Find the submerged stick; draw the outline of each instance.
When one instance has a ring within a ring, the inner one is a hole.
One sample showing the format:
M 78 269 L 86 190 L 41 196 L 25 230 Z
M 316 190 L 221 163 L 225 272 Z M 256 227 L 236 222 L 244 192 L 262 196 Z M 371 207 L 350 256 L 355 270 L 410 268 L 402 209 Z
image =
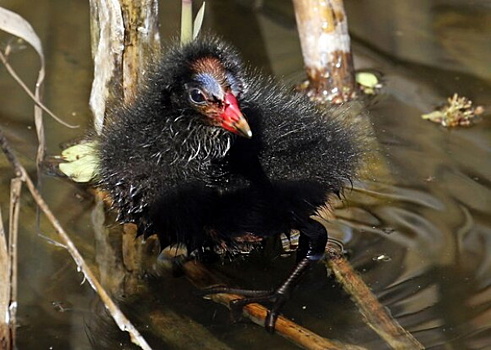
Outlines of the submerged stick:
M 165 344 L 167 349 L 202 349 L 225 350 L 232 350 L 234 349 L 216 337 L 207 327 L 187 316 L 169 309 L 162 313 L 157 309 L 153 309 L 147 314 L 148 318 L 142 321 L 148 323 L 147 331 L 158 334 Z
M 328 250 L 329 258 L 326 263 L 329 269 L 333 271 L 338 281 L 352 298 L 357 305 L 367 324 L 394 349 L 402 350 L 409 349 L 424 349 L 423 345 L 398 323 L 395 319 L 390 316 L 358 274 L 353 269 L 347 260 L 340 254 L 333 250 Z
M 275 325 L 275 333 L 283 337 L 293 343 L 305 349 L 326 350 L 338 350 L 342 349 L 349 350 L 363 350 L 364 348 L 327 339 L 293 322 L 282 316 L 279 316 Z M 198 288 L 203 288 L 219 284 L 223 284 L 218 277 L 214 275 L 200 263 L 194 260 L 183 263 L 181 267 L 187 278 Z M 264 306 L 255 303 L 244 306 L 242 315 L 258 325 L 264 327 L 264 325 L 268 310 Z M 229 308 L 232 301 L 243 298 L 242 296 L 231 294 L 213 294 L 208 296 L 212 301 L 222 304 Z
M 41 210 L 42 210 L 57 232 L 63 243 L 75 262 L 79 270 L 83 273 L 85 278 L 103 301 L 107 309 L 120 329 L 129 333 L 132 342 L 146 350 L 151 350 L 151 348 L 130 321 L 126 317 L 110 297 L 106 291 L 102 286 L 64 229 L 51 211 L 31 180 L 26 170 L 18 160 L 7 141 L 2 130 L 0 128 L 0 146 L 7 158 L 14 168 L 16 175 L 22 179 L 26 184 L 31 194 Z

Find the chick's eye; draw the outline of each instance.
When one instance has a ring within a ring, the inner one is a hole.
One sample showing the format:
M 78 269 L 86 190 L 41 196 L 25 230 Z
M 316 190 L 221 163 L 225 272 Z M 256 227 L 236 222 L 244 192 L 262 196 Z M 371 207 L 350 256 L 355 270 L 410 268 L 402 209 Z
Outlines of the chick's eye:
M 202 104 L 206 102 L 206 98 L 202 91 L 196 88 L 189 90 L 189 97 L 192 102 L 198 104 Z

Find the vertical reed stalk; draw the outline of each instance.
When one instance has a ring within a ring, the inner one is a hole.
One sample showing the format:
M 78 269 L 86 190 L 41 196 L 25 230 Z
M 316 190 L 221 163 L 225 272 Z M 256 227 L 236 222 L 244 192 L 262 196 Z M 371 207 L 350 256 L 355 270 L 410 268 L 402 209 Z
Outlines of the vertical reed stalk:
M 11 287 L 10 278 L 12 274 L 11 271 L 11 266 L 8 246 L 7 245 L 7 239 L 4 228 L 2 216 L 0 210 L 0 348 L 3 349 L 9 350 L 13 348 L 13 340 L 11 336 L 10 317 L 9 307 L 10 303 L 10 297 Z
M 354 73 L 353 62 L 351 53 L 347 19 L 342 0 L 293 0 L 297 24 L 308 81 L 301 88 L 306 90 L 307 95 L 314 100 L 324 103 L 328 102 L 340 104 L 356 97 L 356 83 Z

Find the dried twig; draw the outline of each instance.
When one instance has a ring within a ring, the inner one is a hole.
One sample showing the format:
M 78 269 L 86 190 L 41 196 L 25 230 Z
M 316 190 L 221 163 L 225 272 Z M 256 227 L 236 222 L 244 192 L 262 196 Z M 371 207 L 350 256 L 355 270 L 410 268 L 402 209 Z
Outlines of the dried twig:
M 335 275 L 337 280 L 343 287 L 349 295 L 351 295 L 365 319 L 366 323 L 390 345 L 394 349 L 424 349 L 424 346 L 406 330 L 394 319 L 387 312 L 360 277 L 345 258 L 335 250 L 328 249 L 329 258 L 327 261 L 327 265 Z
M 20 207 L 20 197 L 22 182 L 20 178 L 16 177 L 11 182 L 9 221 L 9 236 L 7 240 L 3 225 L 1 214 L 0 215 L 0 315 L 2 315 L 2 319 L 0 319 L 0 349 L 15 349 L 16 332 L 15 323 L 16 325 L 17 292 L 17 245 L 18 227 Z
M 44 213 L 55 229 L 78 267 L 83 273 L 85 278 L 103 301 L 107 309 L 120 329 L 129 333 L 132 341 L 143 349 L 151 349 L 145 340 L 133 325 L 121 311 L 108 294 L 97 279 L 95 275 L 89 267 L 74 244 L 39 193 L 35 187 L 26 170 L 20 163 L 10 147 L 6 139 L 2 130 L 0 130 L 0 145 L 7 158 L 14 168 L 16 175 L 22 179 L 26 184 L 34 199 L 40 208 Z
M 0 210 L 0 349 L 12 349 L 13 346 L 11 334 L 9 304 L 10 306 L 10 278 L 11 274 L 10 261 L 10 257 L 8 252 L 6 236 L 3 224 L 2 214 Z
M 13 48 L 9 45 L 6 48 L 4 53 L 0 52 L 0 58 L 9 73 L 26 92 L 36 104 L 35 111 L 35 116 L 36 128 L 40 127 L 37 131 L 40 142 L 39 147 L 38 159 L 42 158 L 44 150 L 44 134 L 41 126 L 39 126 L 41 122 L 41 116 L 39 107 L 60 123 L 68 127 L 74 127 L 61 120 L 40 103 L 40 91 L 45 75 L 45 59 L 40 39 L 28 21 L 16 13 L 0 7 L 0 30 L 4 31 L 21 39 L 31 45 L 38 55 L 40 60 L 40 67 L 36 83 L 35 95 L 31 92 L 8 63 L 7 59 Z
M 9 282 L 10 288 L 9 299 L 9 318 L 11 337 L 11 342 L 14 349 L 15 347 L 16 336 L 15 333 L 17 301 L 17 273 L 18 261 L 17 257 L 18 235 L 20 204 L 20 197 L 22 185 L 22 181 L 18 176 L 11 181 L 10 205 L 9 218 L 9 233 L 8 246 L 10 265 L 10 275 Z
M 58 117 L 41 102 L 38 98 L 26 85 L 13 69 L 9 63 L 6 56 L 0 51 L 0 60 L 4 65 L 8 72 L 12 77 L 34 102 L 36 105 L 58 122 L 63 125 L 69 128 L 78 128 L 78 125 L 73 125 L 69 124 L 62 120 Z

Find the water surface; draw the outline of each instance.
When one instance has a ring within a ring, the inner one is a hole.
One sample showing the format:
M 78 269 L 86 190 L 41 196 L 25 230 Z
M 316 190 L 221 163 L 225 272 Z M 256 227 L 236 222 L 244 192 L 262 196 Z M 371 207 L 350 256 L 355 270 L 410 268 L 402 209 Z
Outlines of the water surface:
M 384 93 L 370 103 L 368 109 L 380 150 L 376 165 L 346 196 L 351 208 L 337 211 L 338 220 L 331 225 L 331 235 L 343 241 L 351 262 L 384 305 L 398 321 L 429 349 L 491 349 L 491 161 L 491 73 L 490 56 L 491 8 L 483 1 L 399 1 L 346 1 L 357 68 L 370 68 L 384 73 Z M 34 203 L 28 195 L 24 195 L 19 246 L 18 345 L 20 349 L 53 349 L 130 348 L 127 338 L 107 319 L 96 297 L 65 251 L 42 237 L 56 237 L 51 226 L 42 219 L 39 231 L 36 227 Z M 227 309 L 193 295 L 194 288 L 183 278 L 151 273 L 138 282 L 131 293 L 115 293 L 123 308 L 155 348 L 185 349 L 202 342 L 204 348 L 251 348 L 294 349 L 293 345 L 247 322 L 232 323 Z M 17 12 L 30 21 L 42 39 L 47 59 L 46 104 L 69 122 L 81 125 L 79 129 L 69 130 L 46 118 L 48 149 L 51 154 L 58 154 L 60 144 L 82 136 L 91 123 L 87 104 L 92 74 L 89 40 L 88 3 L 74 0 L 6 1 L 1 5 Z M 254 11 L 248 2 L 214 1 L 209 4 L 205 26 L 219 33 L 238 47 L 248 62 L 291 83 L 303 77 L 302 60 L 290 3 L 264 0 L 260 9 Z M 328 279 L 321 265 L 306 279 L 284 311 L 286 316 L 324 336 L 373 349 L 387 349 L 387 345 L 363 323 L 358 311 L 349 298 L 332 279 Z M 81 187 L 60 179 L 44 177 L 42 191 L 51 207 L 89 261 L 100 268 L 104 279 L 109 279 L 105 267 L 120 263 L 118 253 L 108 264 L 100 254 L 102 242 L 94 238 L 96 217 L 92 197 Z M 1 67 L 0 72 L 0 123 L 22 159 L 33 173 L 36 142 L 32 118 L 32 105 Z M 293 258 L 271 257 L 267 253 L 220 266 L 213 266 L 241 286 L 268 288 L 282 280 L 294 262 Z M 482 121 L 473 127 L 449 130 L 421 119 L 421 114 L 428 112 L 455 92 L 464 95 L 487 108 Z M 38 67 L 36 55 L 27 48 L 10 57 L 13 64 L 32 87 Z M 168 1 L 162 7 L 162 37 L 174 36 L 178 29 L 178 5 Z M 8 211 L 8 187 L 12 173 L 2 158 L 0 182 L 0 204 L 5 222 Z M 112 243 L 119 241 L 118 226 L 107 218 L 108 234 Z

